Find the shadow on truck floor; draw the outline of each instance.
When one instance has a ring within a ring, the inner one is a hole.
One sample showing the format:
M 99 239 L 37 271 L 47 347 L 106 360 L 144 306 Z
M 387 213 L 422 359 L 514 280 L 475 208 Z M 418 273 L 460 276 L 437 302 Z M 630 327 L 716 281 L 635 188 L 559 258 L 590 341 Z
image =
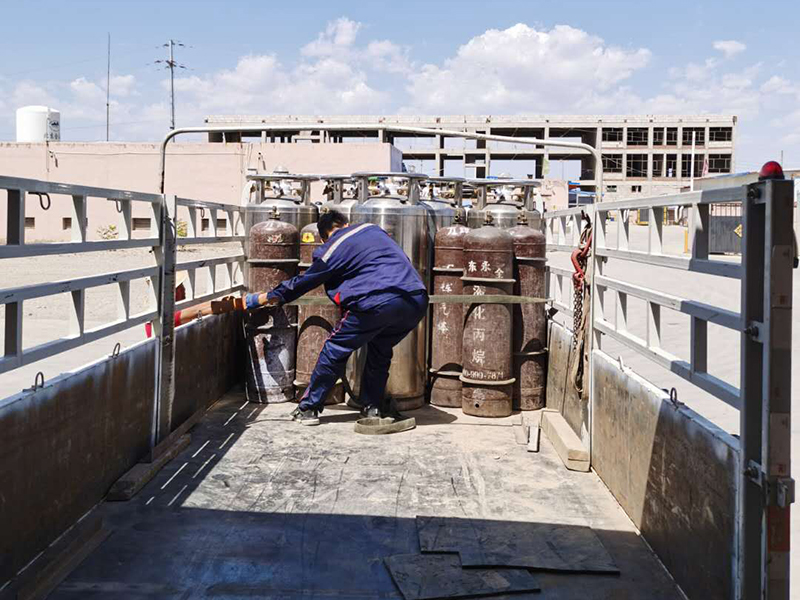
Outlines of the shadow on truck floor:
M 543 593 L 513 597 L 566 599 L 623 598 L 679 599 L 679 591 L 595 475 L 566 471 L 547 442 L 536 455 L 515 444 L 510 420 L 494 420 L 492 426 L 474 426 L 453 412 L 427 408 L 416 412 L 428 426 L 393 436 L 357 436 L 347 420 L 324 418 L 348 414 L 338 410 L 325 411 L 321 427 L 303 427 L 285 418 L 294 405 L 258 406 L 245 403 L 241 396 L 229 395 L 194 429 L 192 443 L 129 503 L 107 503 L 101 507 L 110 536 L 49 596 L 58 600 L 84 598 L 401 598 L 382 560 L 387 556 L 420 552 L 415 516 L 440 516 L 448 522 L 468 518 L 486 528 L 526 540 L 543 524 L 563 523 L 565 529 L 591 526 L 621 571 L 620 575 L 536 573 Z M 461 428 L 438 423 L 452 418 Z

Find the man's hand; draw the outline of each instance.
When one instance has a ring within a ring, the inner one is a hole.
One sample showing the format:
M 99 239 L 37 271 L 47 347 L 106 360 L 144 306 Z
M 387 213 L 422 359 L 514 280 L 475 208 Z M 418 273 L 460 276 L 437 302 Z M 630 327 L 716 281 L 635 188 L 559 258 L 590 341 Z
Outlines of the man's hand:
M 252 310 L 260 307 L 261 305 L 260 298 L 262 294 L 260 293 L 252 293 L 246 295 L 245 300 L 245 308 L 248 310 Z
M 261 307 L 262 306 L 275 306 L 279 305 L 280 301 L 278 298 L 268 298 L 268 293 L 257 293 L 247 294 L 245 298 L 245 308 L 248 310 L 253 310 Z

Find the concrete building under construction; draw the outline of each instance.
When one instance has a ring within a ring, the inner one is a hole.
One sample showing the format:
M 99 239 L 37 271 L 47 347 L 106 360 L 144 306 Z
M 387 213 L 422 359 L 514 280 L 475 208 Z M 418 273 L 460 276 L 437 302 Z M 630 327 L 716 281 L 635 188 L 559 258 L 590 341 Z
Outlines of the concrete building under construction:
M 402 151 L 404 163 L 428 174 L 473 177 L 497 175 L 505 171 L 540 179 L 548 177 L 578 179 L 583 191 L 597 191 L 593 161 L 588 152 L 518 143 L 471 140 L 443 135 L 429 136 L 385 132 L 386 125 L 423 127 L 527 138 L 559 138 L 583 142 L 601 150 L 603 155 L 605 199 L 609 200 L 646 195 L 659 195 L 679 192 L 693 177 L 734 172 L 737 116 L 709 115 L 537 115 L 515 116 L 465 115 L 449 116 L 276 116 L 208 116 L 207 125 L 242 126 L 265 124 L 286 125 L 286 130 L 263 132 L 209 133 L 209 142 L 239 142 L 254 138 L 273 143 L 345 143 L 373 141 L 393 144 Z M 309 127 L 313 124 L 374 124 L 374 129 L 355 128 L 351 131 L 325 131 Z M 692 169 L 692 145 L 694 139 L 694 173 Z M 567 172 L 557 167 L 559 163 L 568 167 Z

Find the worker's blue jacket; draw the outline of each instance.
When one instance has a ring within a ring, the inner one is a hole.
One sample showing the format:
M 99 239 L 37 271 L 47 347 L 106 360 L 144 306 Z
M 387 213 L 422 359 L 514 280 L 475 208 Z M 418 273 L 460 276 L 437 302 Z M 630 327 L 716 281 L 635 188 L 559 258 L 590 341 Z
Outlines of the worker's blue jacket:
M 375 307 L 399 295 L 424 292 L 426 288 L 422 280 L 403 251 L 381 227 L 369 224 L 352 225 L 334 232 L 327 242 L 314 251 L 312 264 L 305 273 L 282 283 L 267 294 L 269 299 L 277 298 L 281 303 L 289 303 L 324 283 L 326 294 L 337 304 L 348 310 L 365 311 Z

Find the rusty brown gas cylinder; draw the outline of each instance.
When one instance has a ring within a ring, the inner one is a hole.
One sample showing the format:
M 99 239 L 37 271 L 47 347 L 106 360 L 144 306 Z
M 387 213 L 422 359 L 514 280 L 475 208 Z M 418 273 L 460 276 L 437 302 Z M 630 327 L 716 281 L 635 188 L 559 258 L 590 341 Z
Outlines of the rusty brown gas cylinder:
M 547 328 L 544 302 L 536 304 L 516 304 L 513 308 L 515 325 L 513 339 L 514 372 L 513 403 L 514 409 L 529 410 L 536 410 L 544 407 L 545 399 L 547 350 L 546 345 Z M 507 230 L 513 239 L 515 260 L 515 294 L 520 296 L 541 298 L 545 297 L 546 268 L 546 243 L 544 234 L 528 226 L 525 212 L 519 214 L 517 226 Z
M 331 301 L 330 306 L 298 306 L 298 322 L 297 357 L 295 385 L 297 389 L 296 402 L 300 399 L 309 383 L 310 378 L 324 344 L 341 318 L 341 309 Z M 316 222 L 304 227 L 300 233 L 300 269 L 303 273 L 313 263 L 313 253 L 322 243 Z M 337 382 L 325 400 L 325 404 L 336 404 L 344 401 L 344 390 L 341 382 Z M 308 297 L 326 297 L 324 286 L 319 286 L 307 294 Z
M 432 379 L 430 401 L 433 405 L 447 407 L 462 407 L 462 383 L 460 377 L 462 370 L 462 352 L 464 317 L 464 304 L 434 304 L 431 337 L 431 375 Z M 461 212 L 456 212 L 453 225 L 441 229 L 436 233 L 434 244 L 433 295 L 459 295 L 463 293 L 463 274 L 464 262 L 463 253 L 464 239 L 470 230 L 464 225 Z
M 476 304 L 466 305 L 466 319 L 464 327 L 462 352 L 463 368 L 461 377 L 462 385 L 462 411 L 467 414 L 486 417 L 499 417 L 511 415 L 512 409 L 513 368 L 511 343 L 513 317 L 511 304 Z M 464 238 L 464 294 L 478 297 L 482 295 L 510 295 L 513 291 L 513 239 L 509 233 L 491 225 L 492 220 L 491 213 L 487 212 L 484 226 L 470 231 Z
M 246 381 L 246 393 L 249 401 L 262 403 L 272 403 L 285 402 L 294 398 L 295 360 L 297 312 L 296 307 L 263 307 L 245 314 L 245 326 L 248 355 Z M 269 291 L 279 284 L 295 275 L 298 263 L 298 231 L 293 225 L 279 220 L 277 209 L 270 219 L 254 225 L 249 233 L 248 289 L 251 293 Z

